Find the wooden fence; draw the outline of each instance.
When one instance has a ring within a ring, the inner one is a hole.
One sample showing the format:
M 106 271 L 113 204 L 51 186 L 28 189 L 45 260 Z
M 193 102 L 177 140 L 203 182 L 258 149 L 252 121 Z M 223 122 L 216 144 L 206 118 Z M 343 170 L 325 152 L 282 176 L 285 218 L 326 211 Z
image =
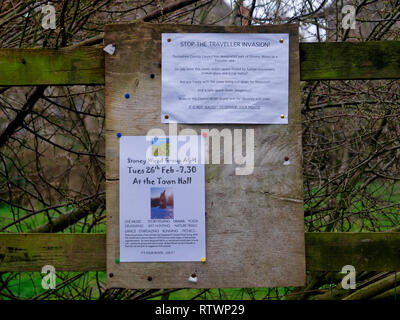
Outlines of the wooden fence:
M 3 233 L 0 237 L 0 272 L 8 272 L 41 271 L 42 265 L 53 264 L 57 271 L 105 271 L 106 257 L 106 234 L 37 234 Z M 104 85 L 104 53 L 101 47 L 83 47 L 72 49 L 55 50 L 47 49 L 0 49 L 0 86 L 69 85 Z M 301 80 L 305 81 L 322 80 L 391 79 L 400 79 L 400 41 L 383 41 L 381 42 L 346 43 L 301 43 L 300 48 L 300 58 Z M 306 266 L 308 271 L 331 271 L 340 270 L 345 265 L 354 265 L 357 271 L 389 271 L 400 270 L 400 233 L 390 232 L 380 232 L 378 233 L 306 233 Z

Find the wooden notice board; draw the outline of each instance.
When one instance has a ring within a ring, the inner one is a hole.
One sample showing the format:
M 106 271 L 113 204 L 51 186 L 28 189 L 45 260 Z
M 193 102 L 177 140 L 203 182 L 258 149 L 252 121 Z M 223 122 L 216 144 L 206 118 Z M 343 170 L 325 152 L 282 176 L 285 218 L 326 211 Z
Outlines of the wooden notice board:
M 232 26 L 166 25 L 139 22 L 132 24 L 110 25 L 106 27 L 104 45 L 113 44 L 116 49 L 114 55 L 106 54 L 105 63 L 106 98 L 106 174 L 107 212 L 107 287 L 142 288 L 198 288 L 300 286 L 305 284 L 305 259 L 303 205 L 301 129 L 298 25 L 236 27 Z M 193 125 L 178 125 L 178 131 L 187 128 L 195 129 L 200 136 L 200 129 L 254 129 L 255 152 L 254 171 L 251 175 L 235 175 L 235 164 L 206 164 L 206 224 L 207 262 L 140 262 L 118 263 L 119 253 L 119 142 L 117 133 L 128 136 L 144 136 L 151 128 L 160 128 L 168 132 L 168 124 L 161 124 L 161 33 L 218 33 L 288 33 L 290 37 L 289 62 L 289 103 L 288 124 L 262 125 L 233 124 Z M 199 282 L 194 283 L 187 280 L 195 272 Z M 129 100 L 124 96 L 130 92 Z

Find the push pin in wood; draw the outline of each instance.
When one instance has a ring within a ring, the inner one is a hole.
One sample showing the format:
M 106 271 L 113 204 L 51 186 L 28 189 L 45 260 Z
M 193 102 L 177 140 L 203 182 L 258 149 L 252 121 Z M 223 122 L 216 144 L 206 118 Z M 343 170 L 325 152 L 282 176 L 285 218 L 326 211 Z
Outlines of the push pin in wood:
M 109 54 L 112 55 L 115 53 L 115 46 L 112 44 L 108 44 L 103 50 Z
M 121 138 L 122 134 L 118 132 L 116 135 L 118 138 Z
M 125 93 L 125 95 L 124 95 L 126 99 L 129 99 L 130 98 L 130 94 L 129 93 Z
M 188 281 L 193 283 L 197 283 L 198 281 L 197 275 L 194 273 L 188 278 Z

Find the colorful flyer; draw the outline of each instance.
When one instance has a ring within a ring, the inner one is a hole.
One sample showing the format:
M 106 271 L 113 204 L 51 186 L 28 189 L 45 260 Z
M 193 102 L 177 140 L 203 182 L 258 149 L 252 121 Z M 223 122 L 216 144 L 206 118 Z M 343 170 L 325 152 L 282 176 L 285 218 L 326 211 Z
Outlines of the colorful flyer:
M 129 262 L 202 261 L 206 256 L 205 221 L 205 178 L 204 155 L 204 136 L 171 136 L 167 137 L 145 136 L 121 136 L 120 142 L 120 262 Z

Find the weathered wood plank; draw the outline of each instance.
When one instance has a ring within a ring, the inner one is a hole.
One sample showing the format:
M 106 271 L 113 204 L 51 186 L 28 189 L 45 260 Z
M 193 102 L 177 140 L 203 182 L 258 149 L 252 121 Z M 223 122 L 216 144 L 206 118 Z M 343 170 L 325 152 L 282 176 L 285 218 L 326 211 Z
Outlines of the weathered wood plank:
M 49 84 L 47 85 L 104 84 L 104 51 L 100 48 L 87 47 L 71 50 L 31 49 L 0 49 L 0 86 Z M 400 78 L 400 41 L 384 41 L 380 42 L 344 43 L 300 43 L 300 51 L 301 80 L 379 79 Z M 26 64 L 21 63 L 23 58 Z
M 106 271 L 106 234 L 0 234 L 0 272 L 18 272 L 35 271 L 40 272 L 44 264 L 53 264 L 58 271 Z M 400 270 L 400 233 L 305 233 L 306 247 L 306 265 L 308 271 L 340 271 L 343 265 L 350 264 L 356 267 L 356 271 L 389 271 Z
M 400 41 L 382 41 L 380 42 L 362 42 L 358 43 L 350 42 L 334 43 L 336 42 L 316 43 L 302 43 L 300 47 L 301 80 L 326 80 L 349 79 L 389 79 L 400 78 Z
M 306 258 L 308 270 L 319 271 L 331 271 L 340 270 L 345 265 L 353 265 L 357 271 L 396 271 L 400 270 L 400 233 L 391 233 L 382 232 L 378 233 L 306 233 Z
M 86 47 L 71 50 L 35 49 L 0 49 L 0 86 L 17 85 L 15 86 L 34 85 L 61 85 L 72 84 L 76 85 L 81 84 L 104 84 L 104 56 L 101 49 L 97 47 Z
M 105 248 L 106 244 L 106 234 L 39 234 L 0 234 L 0 271 L 35 271 L 40 272 L 44 265 L 53 265 L 59 271 L 92 271 L 96 270 L 105 271 L 106 252 Z

